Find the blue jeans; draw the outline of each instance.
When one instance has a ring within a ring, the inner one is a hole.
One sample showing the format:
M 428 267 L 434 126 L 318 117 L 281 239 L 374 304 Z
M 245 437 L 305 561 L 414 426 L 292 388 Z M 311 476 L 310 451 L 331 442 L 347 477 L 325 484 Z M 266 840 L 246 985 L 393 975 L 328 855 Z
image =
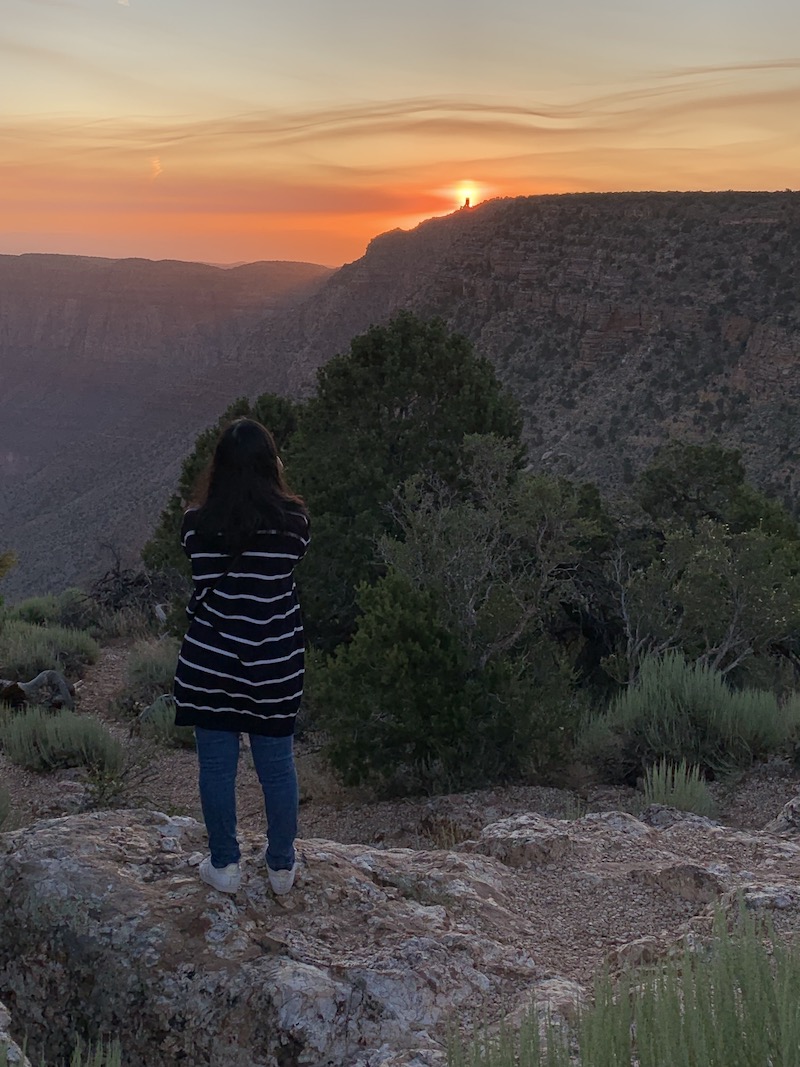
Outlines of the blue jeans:
M 236 778 L 239 755 L 239 733 L 195 727 L 195 734 L 199 765 L 199 787 L 203 814 L 208 834 L 212 865 L 218 869 L 239 862 L 241 854 L 236 834 Z M 298 787 L 293 755 L 293 736 L 275 737 L 249 734 L 254 764 L 264 795 L 267 824 L 267 840 L 266 861 L 273 870 L 290 870 L 295 861 L 294 842 L 297 833 Z

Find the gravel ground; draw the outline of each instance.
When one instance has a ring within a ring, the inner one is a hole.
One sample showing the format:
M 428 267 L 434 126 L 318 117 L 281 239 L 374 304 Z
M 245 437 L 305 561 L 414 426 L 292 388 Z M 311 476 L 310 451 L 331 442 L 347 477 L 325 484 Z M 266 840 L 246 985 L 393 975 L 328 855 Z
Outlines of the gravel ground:
M 582 812 L 619 809 L 636 812 L 641 805 L 641 795 L 632 789 L 586 786 L 582 789 L 533 786 L 518 786 L 450 796 L 375 801 L 365 791 L 343 788 L 328 771 L 315 741 L 301 738 L 295 746 L 301 795 L 300 837 L 330 839 L 344 843 L 384 844 L 393 847 L 440 848 L 469 837 L 487 823 L 520 811 L 533 810 L 552 817 L 571 818 Z M 128 785 L 125 806 L 141 806 L 201 818 L 194 751 L 154 747 L 131 735 L 129 725 L 114 717 L 112 704 L 124 689 L 128 650 L 122 642 L 104 647 L 99 662 L 89 669 L 78 689 L 78 711 L 104 721 L 141 764 Z M 711 787 L 720 807 L 720 821 L 742 830 L 762 829 L 800 789 L 800 773 L 788 762 L 776 760 L 755 767 L 734 784 L 713 783 Z M 42 776 L 13 765 L 0 752 L 0 780 L 11 796 L 13 826 L 72 812 L 80 805 L 84 792 L 80 772 L 70 770 Z M 245 750 L 240 767 L 238 797 L 240 823 L 254 829 L 264 824 L 263 801 L 249 754 Z

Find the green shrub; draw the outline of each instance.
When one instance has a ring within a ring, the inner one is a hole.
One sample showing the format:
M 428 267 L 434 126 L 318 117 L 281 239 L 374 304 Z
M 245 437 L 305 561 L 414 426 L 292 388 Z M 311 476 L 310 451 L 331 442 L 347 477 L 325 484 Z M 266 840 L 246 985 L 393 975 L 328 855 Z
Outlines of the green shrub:
M 713 817 L 716 813 L 716 804 L 697 766 L 689 766 L 684 759 L 678 765 L 662 760 L 647 769 L 644 784 L 645 804 L 662 804 L 699 815 Z
M 66 675 L 78 675 L 87 665 L 96 661 L 99 655 L 99 647 L 96 641 L 85 631 L 65 627 L 38 625 L 18 619 L 9 619 L 0 633 L 0 676 L 16 679 L 29 680 L 43 670 L 56 670 Z
M 455 1038 L 448 1056 L 449 1067 L 627 1067 L 676 1067 L 747 1067 L 797 1064 L 800 1044 L 800 1013 L 796 1012 L 800 988 L 800 953 L 780 943 L 772 932 L 763 938 L 752 915 L 745 915 L 738 930 L 728 934 L 724 920 L 718 918 L 709 950 L 692 951 L 687 947 L 681 955 L 650 971 L 629 973 L 616 985 L 605 974 L 596 980 L 594 1002 L 579 1014 L 574 1029 L 549 1023 L 543 1037 L 533 1009 L 517 1035 L 503 1031 L 496 1037 L 479 1036 L 469 1047 Z
M 39 626 L 52 626 L 86 630 L 93 628 L 99 620 L 99 609 L 83 591 L 77 588 L 70 588 L 57 595 L 50 595 L 30 598 L 15 605 L 8 612 L 8 617 Z
M 515 442 L 518 465 L 522 466 L 521 423 L 518 404 L 502 387 L 491 363 L 476 354 L 467 338 L 451 332 L 442 320 L 423 321 L 404 310 L 389 322 L 353 339 L 348 352 L 330 358 L 318 372 L 315 394 L 297 409 L 297 429 L 288 444 L 287 469 L 293 486 L 305 497 L 313 517 L 315 549 L 303 561 L 300 578 L 306 632 L 311 643 L 329 652 L 352 635 L 357 619 L 357 589 L 362 582 L 371 582 L 383 572 L 375 557 L 375 545 L 381 535 L 394 529 L 389 507 L 398 485 L 422 470 L 452 486 L 458 484 L 461 450 L 465 434 L 494 434 Z
M 80 716 L 66 708 L 54 714 L 38 708 L 31 708 L 8 718 L 0 728 L 0 742 L 8 759 L 19 765 L 35 771 L 47 771 L 67 767 L 85 767 L 98 775 L 117 775 L 123 772 L 125 763 L 124 748 L 100 722 L 87 716 Z
M 577 713 L 569 672 L 548 647 L 529 649 L 527 658 L 505 658 L 476 671 L 457 635 L 441 621 L 438 598 L 392 572 L 373 586 L 362 585 L 359 592 L 360 617 L 355 637 L 314 672 L 314 705 L 330 740 L 328 752 L 332 764 L 347 784 L 370 783 L 390 792 L 455 790 L 530 775 L 555 763 L 571 740 Z
M 0 787 L 0 830 L 2 830 L 9 816 L 11 809 L 11 805 L 10 796 L 7 789 Z
M 175 702 L 173 696 L 166 694 L 162 694 L 141 714 L 140 719 L 143 736 L 148 737 L 159 743 L 176 747 L 194 747 L 194 731 L 192 727 L 180 727 L 175 725 Z
M 615 699 L 605 714 L 591 717 L 581 730 L 577 748 L 577 757 L 599 768 L 610 780 L 633 782 L 652 764 L 664 759 L 677 764 L 682 760 L 714 774 L 740 768 L 789 746 L 800 728 L 800 701 L 794 697 L 780 704 L 772 693 L 749 689 L 733 690 L 720 673 L 699 663 L 689 664 L 680 654 L 670 653 L 662 657 L 651 656 L 645 659 L 638 679 Z
M 160 695 L 171 691 L 179 652 L 179 643 L 174 637 L 164 637 L 158 640 L 140 640 L 132 647 L 127 668 L 127 693 L 133 699 L 149 705 Z

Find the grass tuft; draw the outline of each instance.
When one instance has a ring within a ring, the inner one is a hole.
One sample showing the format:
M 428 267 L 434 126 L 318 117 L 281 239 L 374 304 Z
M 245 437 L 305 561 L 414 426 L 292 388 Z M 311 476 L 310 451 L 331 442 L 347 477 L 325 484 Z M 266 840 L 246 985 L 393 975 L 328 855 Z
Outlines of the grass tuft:
M 8 790 L 4 787 L 0 786 L 0 831 L 2 831 L 8 819 L 11 812 L 11 800 Z
M 713 818 L 717 812 L 716 803 L 697 765 L 689 765 L 683 759 L 676 765 L 664 759 L 648 768 L 645 775 L 644 790 L 646 804 L 659 804 L 669 806 L 679 810 Z
M 597 977 L 593 1003 L 579 1014 L 573 1029 L 545 1018 L 542 1025 L 534 1005 L 518 1035 L 505 1032 L 489 1037 L 486 1031 L 468 1043 L 454 1038 L 448 1056 L 449 1067 L 676 1067 L 752 1067 L 756 1065 L 797 1065 L 800 1045 L 800 1013 L 796 1010 L 800 989 L 800 952 L 780 942 L 771 930 L 763 930 L 752 913 L 742 912 L 735 930 L 729 933 L 724 916 L 718 914 L 711 944 L 695 952 L 686 945 L 682 953 L 650 971 L 628 973 L 616 984 L 606 973 Z
M 86 1049 L 81 1045 L 77 1046 L 70 1059 L 70 1067 L 121 1067 L 122 1063 L 121 1047 L 118 1040 L 109 1040 L 108 1042 L 102 1041 L 94 1046 L 89 1045 Z

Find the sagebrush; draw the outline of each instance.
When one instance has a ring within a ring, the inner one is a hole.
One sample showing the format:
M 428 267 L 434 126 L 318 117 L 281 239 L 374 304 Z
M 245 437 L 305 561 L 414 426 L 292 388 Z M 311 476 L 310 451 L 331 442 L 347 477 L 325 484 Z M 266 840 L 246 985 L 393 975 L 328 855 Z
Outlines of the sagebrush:
M 80 675 L 88 665 L 96 662 L 100 652 L 98 643 L 85 631 L 68 627 L 40 625 L 15 618 L 9 618 L 0 632 L 0 676 L 16 680 L 29 680 L 43 670 L 56 670 L 68 676 Z
M 82 589 L 72 587 L 59 594 L 31 597 L 16 604 L 8 610 L 8 617 L 39 626 L 54 626 L 85 630 L 89 630 L 98 621 L 99 611 L 97 607 Z
M 118 775 L 123 771 L 125 763 L 124 749 L 103 724 L 88 716 L 81 716 L 68 709 L 52 712 L 34 707 L 11 716 L 0 727 L 0 743 L 7 758 L 14 763 L 35 771 L 48 771 L 68 767 L 84 767 L 100 775 Z
M 176 668 L 179 649 L 179 643 L 175 638 L 167 636 L 160 639 L 143 640 L 136 642 L 132 648 L 128 662 L 126 681 L 127 695 L 132 699 L 148 705 L 162 694 L 171 692 Z
M 734 690 L 720 672 L 702 664 L 688 662 L 681 654 L 672 652 L 660 657 L 651 655 L 644 660 L 639 678 L 614 699 L 606 713 L 590 717 L 579 734 L 578 757 L 599 769 L 608 780 L 634 783 L 647 767 L 663 759 L 677 764 L 682 760 L 716 776 L 749 765 L 754 761 L 788 748 L 800 732 L 800 701 L 796 697 L 780 702 L 772 692 L 750 689 Z

